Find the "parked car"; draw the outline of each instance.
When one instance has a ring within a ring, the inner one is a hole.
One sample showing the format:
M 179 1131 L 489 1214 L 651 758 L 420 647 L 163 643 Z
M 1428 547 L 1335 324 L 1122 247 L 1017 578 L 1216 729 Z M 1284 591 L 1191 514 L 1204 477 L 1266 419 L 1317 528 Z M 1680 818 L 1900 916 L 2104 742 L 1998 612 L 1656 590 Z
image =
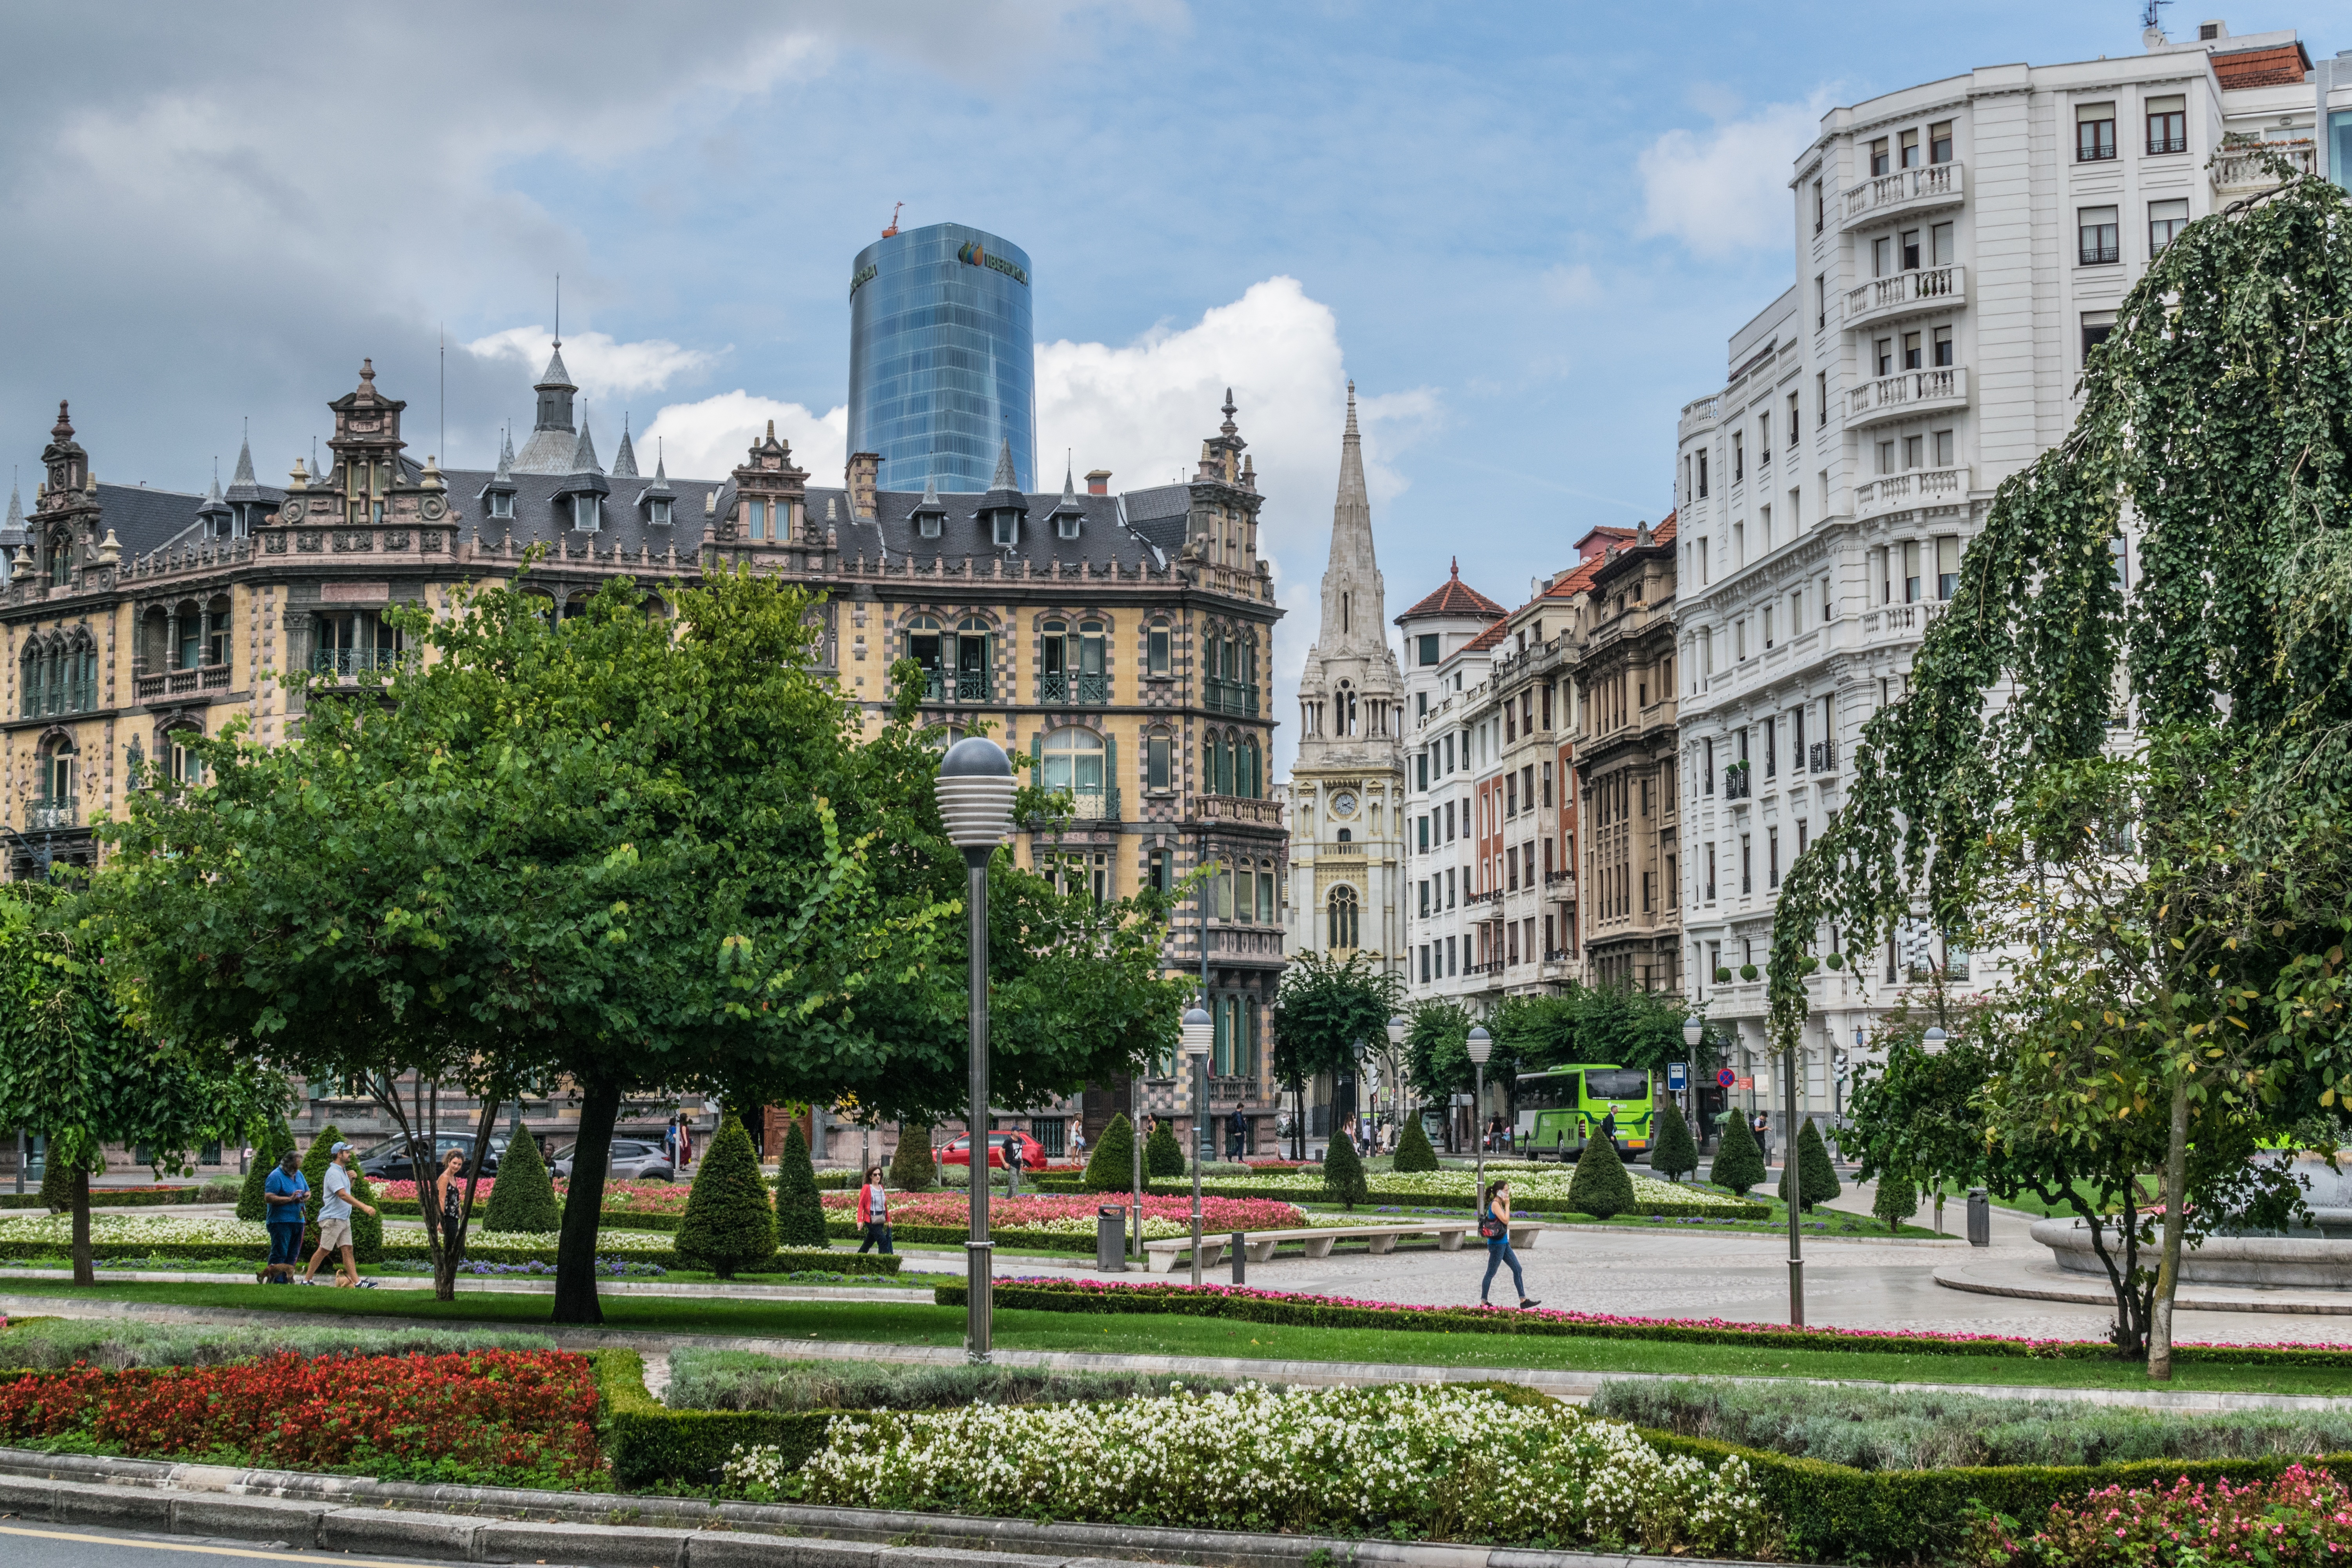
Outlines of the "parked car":
M 1007 1163 L 1006 1147 L 1016 1138 L 1021 1142 L 1023 1168 L 1033 1171 L 1043 1169 L 1048 1161 L 1042 1143 L 1027 1133 L 1006 1131 L 989 1132 L 989 1164 L 992 1169 L 1004 1169 Z M 969 1134 L 959 1134 L 937 1152 L 936 1160 L 940 1164 L 965 1165 L 970 1164 Z
M 405 1139 L 391 1138 L 360 1152 L 356 1163 L 361 1172 L 371 1180 L 411 1181 L 419 1179 L 412 1168 L 411 1151 Z M 436 1157 L 426 1177 L 437 1174 L 438 1163 L 453 1148 L 470 1156 L 473 1147 L 472 1134 L 443 1132 L 435 1140 Z M 503 1135 L 493 1135 L 483 1161 L 482 1176 L 495 1177 L 500 1156 L 509 1140 Z
M 616 1136 L 611 1142 L 606 1174 L 607 1181 L 667 1182 L 676 1179 L 671 1161 L 659 1143 Z M 572 1174 L 572 1160 L 577 1144 L 573 1142 L 558 1151 L 552 1167 L 554 1175 L 567 1179 Z

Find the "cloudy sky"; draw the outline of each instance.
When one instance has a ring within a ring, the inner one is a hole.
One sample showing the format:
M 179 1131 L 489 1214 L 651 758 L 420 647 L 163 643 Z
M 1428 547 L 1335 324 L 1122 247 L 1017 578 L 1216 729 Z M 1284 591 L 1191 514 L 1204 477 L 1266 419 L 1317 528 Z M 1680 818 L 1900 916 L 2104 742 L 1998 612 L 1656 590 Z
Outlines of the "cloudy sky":
M 995 230 L 1030 252 L 1036 283 L 1041 471 L 1109 467 L 1120 486 L 1164 481 L 1187 464 L 1231 384 L 1268 499 L 1266 544 L 1292 613 L 1276 660 L 1286 685 L 1312 636 L 1346 379 L 1360 386 L 1391 614 L 1442 581 L 1453 556 L 1475 586 L 1512 604 L 1591 527 L 1664 515 L 1678 407 L 1721 381 L 1725 336 L 1789 282 L 1783 182 L 1822 108 L 1981 64 L 2136 52 L 2137 1 L 1957 0 L 1895 25 L 1853 4 L 1185 4 L 1181 0 L 772 0 L 761 5 L 434 5 L 294 10 L 230 4 L 9 7 L 0 21 L 11 102 L 0 130 L 11 243 L 0 256 L 0 439 L 26 487 L 60 396 L 104 479 L 195 489 L 233 460 L 246 420 L 266 479 L 307 455 L 364 355 L 408 409 L 410 447 L 461 467 L 489 462 L 501 422 L 527 424 L 562 273 L 566 353 L 607 457 L 623 421 L 662 442 L 673 473 L 719 474 L 771 417 L 810 470 L 836 484 L 844 452 L 849 260 L 905 202 L 904 226 L 951 219 Z M 2278 12 L 2228 16 L 2234 33 L 2301 25 L 2315 56 L 2352 44 L 2343 9 L 2301 0 Z

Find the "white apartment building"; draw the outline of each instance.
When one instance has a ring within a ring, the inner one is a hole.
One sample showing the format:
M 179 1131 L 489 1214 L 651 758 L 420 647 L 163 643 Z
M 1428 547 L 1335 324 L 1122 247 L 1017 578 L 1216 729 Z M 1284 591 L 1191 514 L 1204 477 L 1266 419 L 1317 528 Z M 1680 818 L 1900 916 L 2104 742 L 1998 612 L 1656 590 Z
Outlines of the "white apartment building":
M 1474 947 L 1482 903 L 1476 895 L 1474 807 L 1482 766 L 1468 713 L 1483 692 L 1507 610 L 1461 581 L 1456 563 L 1448 582 L 1394 618 L 1403 634 L 1404 666 L 1407 985 L 1412 1000 L 1451 999 L 1483 1014 L 1487 978 Z
M 2245 139 L 2272 142 L 2307 168 L 2318 166 L 2317 114 L 2352 152 L 2352 60 L 2343 61 L 2342 113 L 2292 31 L 2234 37 L 2217 21 L 2178 44 L 2151 28 L 2142 54 L 2060 66 L 1990 66 L 1830 111 L 1790 179 L 1795 283 L 1729 339 L 1727 384 L 1683 409 L 1676 461 L 1686 992 L 1735 1030 L 1739 1104 L 1782 1104 L 1765 1048 L 1763 965 L 1780 879 L 1838 805 L 1861 722 L 1904 692 L 1912 653 L 1956 586 L 1958 559 L 2002 481 L 2060 440 L 2073 423 L 2084 353 L 2105 337 L 2129 285 L 2179 227 L 2269 184 L 2257 159 L 2226 150 Z M 1874 1017 L 1942 964 L 1949 984 L 1969 988 L 1969 956 L 1927 930 L 1911 930 L 1885 951 L 1814 975 L 1800 1089 L 1809 1115 L 1842 1108 L 1841 1057 L 1867 1046 Z M 2118 542 L 2118 570 L 2132 573 L 2129 540 Z

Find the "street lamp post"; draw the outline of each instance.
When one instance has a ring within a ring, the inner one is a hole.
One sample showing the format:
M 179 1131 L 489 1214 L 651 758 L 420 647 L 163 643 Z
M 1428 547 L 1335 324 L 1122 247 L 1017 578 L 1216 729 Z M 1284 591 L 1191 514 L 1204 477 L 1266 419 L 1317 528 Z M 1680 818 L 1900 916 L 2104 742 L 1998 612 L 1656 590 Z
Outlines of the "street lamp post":
M 1799 1199 L 1801 1192 L 1801 1171 L 1796 1133 L 1799 1115 L 1798 1074 L 1800 1065 L 1799 1047 L 1793 1040 L 1785 1053 L 1786 1065 L 1783 1183 L 1786 1192 L 1790 1250 L 1790 1322 L 1798 1328 L 1805 1324 Z
M 1474 1065 L 1475 1088 L 1474 1091 L 1473 1127 L 1475 1172 L 1474 1196 L 1474 1214 L 1483 1206 L 1485 1186 L 1483 1177 L 1484 1132 L 1483 1126 L 1483 1096 L 1484 1068 L 1491 1055 L 1493 1038 L 1482 1026 L 1474 1026 L 1467 1035 L 1466 1052 Z
M 1192 1284 L 1198 1288 L 1202 1282 L 1202 1133 L 1208 1115 L 1206 1066 L 1213 1038 L 1213 1023 L 1208 1012 L 1197 1005 L 1184 1013 L 1181 1027 L 1183 1048 L 1192 1068 L 1195 1130 L 1191 1218 L 1192 1246 Z
M 1397 1144 L 1401 1147 L 1404 1114 L 1402 1054 L 1403 1042 L 1409 1028 L 1408 1020 L 1402 1016 L 1392 1016 L 1386 1026 L 1391 1047 L 1390 1061 L 1394 1081 L 1392 1095 Z
M 1949 1037 L 1940 1025 L 1931 1025 L 1923 1037 L 1923 1047 L 1928 1054 L 1939 1054 L 1945 1047 Z M 1934 1199 L 1934 1228 L 1940 1236 L 1944 1204 L 1941 1180 L 1937 1183 Z
M 1687 1058 L 1685 1100 L 1686 1120 L 1695 1123 L 1696 1099 L 1697 1092 L 1697 1078 L 1700 1068 L 1699 1052 L 1704 1037 L 1704 1022 L 1695 1014 L 1685 1016 L 1682 1027 Z M 1705 1140 L 1701 1132 L 1700 1142 Z
M 1365 1091 L 1363 1065 L 1367 1053 L 1366 1043 L 1359 1037 L 1350 1046 L 1355 1067 L 1350 1105 L 1349 1135 L 1351 1142 L 1355 1142 L 1364 1114 Z
M 969 946 L 969 1079 L 968 1150 L 970 1229 L 967 1244 L 967 1360 L 982 1364 L 990 1360 L 992 1298 L 992 1250 L 989 1230 L 988 1126 L 989 1122 L 988 1029 L 988 867 L 994 851 L 1012 828 L 1015 781 L 1004 750 L 984 737 L 970 736 L 952 746 L 942 760 L 935 784 L 936 799 L 949 838 L 962 852 L 968 873 Z

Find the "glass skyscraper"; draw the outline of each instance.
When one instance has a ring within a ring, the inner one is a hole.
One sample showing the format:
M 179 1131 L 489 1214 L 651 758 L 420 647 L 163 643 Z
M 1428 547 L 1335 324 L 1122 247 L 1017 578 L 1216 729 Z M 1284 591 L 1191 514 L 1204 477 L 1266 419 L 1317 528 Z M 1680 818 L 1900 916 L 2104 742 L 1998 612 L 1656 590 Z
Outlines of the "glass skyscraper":
M 946 222 L 885 237 L 856 255 L 851 288 L 851 357 L 847 431 L 849 451 L 880 455 L 879 485 L 890 490 L 920 490 L 929 479 L 942 491 L 985 491 L 1003 446 L 1008 441 L 1021 489 L 1035 489 L 1034 356 L 1029 258 L 1017 246 L 979 229 Z

